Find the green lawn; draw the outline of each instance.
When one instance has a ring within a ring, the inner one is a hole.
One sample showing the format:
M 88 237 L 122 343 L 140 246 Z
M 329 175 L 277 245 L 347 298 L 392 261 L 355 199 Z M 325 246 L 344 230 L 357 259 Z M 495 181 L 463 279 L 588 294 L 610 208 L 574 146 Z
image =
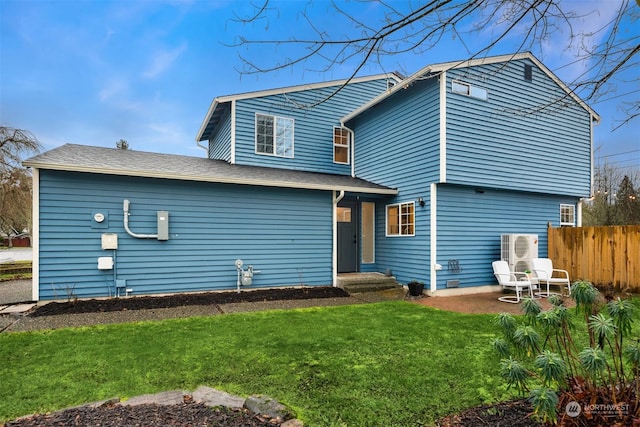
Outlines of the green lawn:
M 0 421 L 35 412 L 48 411 L 116 396 L 127 397 L 173 389 L 193 390 L 199 385 L 209 385 L 238 395 L 267 394 L 294 408 L 301 419 L 311 426 L 423 426 L 449 413 L 488 401 L 502 400 L 510 396 L 498 375 L 498 362 L 489 342 L 499 333 L 492 323 L 493 315 L 465 315 L 440 311 L 404 302 L 251 313 L 26 333 L 0 334 Z
M 422 426 L 431 424 L 440 417 L 484 402 L 503 400 L 513 396 L 498 377 L 498 360 L 489 342 L 500 333 L 493 323 L 494 315 L 467 315 L 441 311 L 404 302 L 252 313 L 25 333 L 0 334 L 0 422 L 34 412 L 43 412 L 117 396 L 124 397 L 175 389 L 193 390 L 199 385 L 207 385 L 240 395 L 267 394 L 294 408 L 301 419 L 311 426 Z M 636 310 L 633 337 L 640 337 L 640 298 L 633 299 Z

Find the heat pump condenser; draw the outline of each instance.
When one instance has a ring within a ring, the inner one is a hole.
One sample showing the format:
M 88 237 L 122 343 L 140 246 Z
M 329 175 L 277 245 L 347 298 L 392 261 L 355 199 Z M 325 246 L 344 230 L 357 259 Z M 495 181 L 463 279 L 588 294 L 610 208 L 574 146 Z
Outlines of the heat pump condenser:
M 532 264 L 531 260 L 538 257 L 538 234 L 501 234 L 501 259 L 508 262 L 511 271 L 524 272 L 527 270 L 532 270 Z

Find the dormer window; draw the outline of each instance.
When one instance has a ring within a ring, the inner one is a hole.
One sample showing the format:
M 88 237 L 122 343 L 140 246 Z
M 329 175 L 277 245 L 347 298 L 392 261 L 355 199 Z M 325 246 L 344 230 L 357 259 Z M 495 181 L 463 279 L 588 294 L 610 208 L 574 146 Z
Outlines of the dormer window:
M 256 114 L 256 134 L 255 147 L 256 153 L 276 156 L 280 157 L 293 158 L 294 146 L 294 119 L 268 115 L 260 114 Z

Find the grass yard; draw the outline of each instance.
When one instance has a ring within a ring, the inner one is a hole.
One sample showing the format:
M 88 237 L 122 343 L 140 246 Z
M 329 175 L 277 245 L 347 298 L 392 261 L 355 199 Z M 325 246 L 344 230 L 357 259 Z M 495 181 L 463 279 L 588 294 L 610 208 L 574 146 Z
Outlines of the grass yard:
M 499 332 L 492 322 L 494 315 L 467 315 L 440 311 L 404 302 L 389 303 L 251 313 L 26 333 L 0 334 L 0 422 L 34 412 L 44 412 L 116 396 L 125 397 L 176 389 L 194 390 L 198 385 L 208 385 L 239 395 L 266 394 L 292 407 L 306 424 L 312 426 L 424 426 L 447 414 L 488 401 L 504 400 L 512 395 L 498 377 L 498 360 L 489 343 Z
M 117 396 L 126 398 L 142 394 L 177 389 L 192 390 L 203 384 L 239 395 L 266 394 L 292 407 L 308 426 L 426 426 L 445 415 L 486 402 L 505 400 L 515 395 L 498 376 L 499 360 L 490 343 L 501 332 L 494 323 L 495 315 L 468 315 L 437 310 L 405 302 L 250 313 L 36 332 L 0 334 L 0 422 L 31 413 L 49 411 Z M 640 339 L 640 298 L 633 298 L 636 309 L 632 337 Z M 579 333 L 577 339 L 586 343 L 586 335 Z

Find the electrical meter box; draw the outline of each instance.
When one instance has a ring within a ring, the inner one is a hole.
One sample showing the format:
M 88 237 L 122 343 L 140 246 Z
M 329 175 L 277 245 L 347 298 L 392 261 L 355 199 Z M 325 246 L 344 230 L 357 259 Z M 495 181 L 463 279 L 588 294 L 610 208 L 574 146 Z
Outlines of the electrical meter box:
M 105 250 L 112 249 L 114 250 L 118 248 L 118 238 L 117 234 L 113 233 L 103 233 L 101 243 L 102 241 L 102 249 Z
M 169 211 L 157 211 L 157 240 L 165 241 L 169 239 Z

